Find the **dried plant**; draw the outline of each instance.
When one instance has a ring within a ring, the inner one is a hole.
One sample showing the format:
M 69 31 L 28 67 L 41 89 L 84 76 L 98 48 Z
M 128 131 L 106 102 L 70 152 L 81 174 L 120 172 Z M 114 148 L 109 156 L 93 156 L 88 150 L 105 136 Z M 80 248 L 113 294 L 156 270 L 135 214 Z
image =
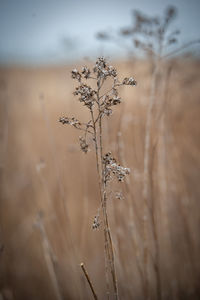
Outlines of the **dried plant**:
M 119 46 L 123 46 L 127 50 L 131 48 L 125 43 L 124 39 L 130 39 L 132 43 L 132 49 L 131 51 L 133 55 L 133 49 L 138 49 L 141 55 L 141 50 L 145 51 L 146 55 L 150 58 L 155 58 L 162 55 L 166 58 L 170 57 L 178 53 L 194 44 L 200 43 L 200 39 L 193 40 L 185 44 L 178 48 L 171 50 L 171 46 L 178 44 L 178 37 L 180 33 L 180 30 L 176 29 L 171 30 L 170 27 L 172 21 L 176 19 L 177 13 L 177 8 L 174 6 L 168 6 L 164 11 L 163 15 L 159 16 L 150 16 L 145 14 L 138 10 L 133 10 L 132 15 L 132 25 L 130 26 L 119 29 L 117 33 L 115 32 L 108 32 L 106 31 L 98 32 L 96 36 L 99 40 L 104 41 L 111 41 L 115 43 Z M 164 49 L 165 55 L 163 52 Z
M 162 94 L 161 90 L 165 80 L 163 64 L 165 59 L 177 53 L 192 44 L 199 43 L 199 40 L 191 42 L 171 52 L 170 47 L 178 42 L 179 30 L 170 29 L 171 24 L 177 15 L 177 9 L 173 6 L 167 7 L 162 16 L 148 16 L 139 11 L 135 10 L 133 12 L 133 23 L 129 27 L 120 29 L 117 35 L 120 38 L 129 38 L 133 42 L 133 46 L 144 53 L 149 58 L 152 63 L 153 68 L 149 100 L 147 111 L 144 146 L 144 158 L 143 162 L 144 166 L 143 173 L 143 211 L 142 215 L 143 231 L 142 237 L 143 243 L 143 262 L 144 286 L 144 293 L 145 299 L 149 297 L 149 276 L 148 271 L 151 253 L 149 247 L 149 228 L 151 228 L 153 236 L 155 248 L 154 267 L 156 277 L 157 291 L 157 298 L 161 299 L 161 278 L 159 264 L 159 247 L 157 230 L 156 225 L 153 198 L 151 194 L 151 167 L 152 129 L 152 125 L 154 118 L 154 110 L 156 102 L 156 96 L 159 89 L 161 95 Z M 106 32 L 101 32 L 96 36 L 101 40 L 117 42 L 116 36 Z M 158 101 L 162 103 L 162 98 Z M 157 128 L 161 127 L 159 123 Z M 157 109 L 158 113 L 160 114 L 159 109 Z M 161 104 L 161 108 L 164 106 Z
M 181 32 L 178 30 L 169 31 L 170 24 L 175 18 L 177 14 L 177 9 L 173 6 L 169 6 L 165 11 L 163 16 L 158 17 L 158 16 L 152 17 L 144 14 L 137 10 L 133 11 L 134 25 L 131 27 L 121 30 L 120 33 L 123 36 L 132 37 L 135 47 L 144 50 L 149 54 L 155 56 L 159 54 L 160 55 L 163 49 L 163 48 L 167 48 L 171 45 L 177 43 L 177 37 Z
M 78 100 L 89 110 L 90 118 L 86 124 L 73 117 L 71 118 L 63 116 L 58 120 L 63 124 L 68 124 L 83 132 L 83 135 L 79 137 L 80 147 L 83 152 L 87 154 L 89 147 L 89 140 L 88 136 L 92 137 L 94 143 L 96 158 L 96 165 L 97 169 L 100 193 L 102 220 L 104 234 L 104 238 L 106 273 L 107 291 L 108 299 L 111 292 L 110 278 L 111 279 L 114 292 L 115 299 L 118 299 L 118 290 L 113 245 L 109 223 L 107 210 L 108 194 L 107 190 L 110 180 L 115 177 L 120 183 L 130 173 L 130 169 L 119 165 L 110 152 L 104 154 L 103 133 L 103 121 L 105 117 L 109 117 L 113 111 L 113 107 L 121 103 L 122 100 L 118 93 L 119 87 L 127 85 L 130 86 L 135 86 L 136 82 L 134 78 L 124 78 L 121 82 L 118 78 L 117 71 L 113 66 L 109 65 L 105 58 L 101 57 L 97 59 L 97 60 L 92 70 L 84 66 L 80 72 L 76 69 L 72 70 L 72 78 L 78 81 L 78 85 L 75 90 L 74 95 L 78 96 Z M 99 213 L 96 215 L 92 227 L 96 230 L 101 224 Z M 102 89 L 107 78 L 111 79 L 112 83 L 111 87 L 105 93 Z M 96 84 L 96 88 L 94 89 L 84 81 L 93 80 Z

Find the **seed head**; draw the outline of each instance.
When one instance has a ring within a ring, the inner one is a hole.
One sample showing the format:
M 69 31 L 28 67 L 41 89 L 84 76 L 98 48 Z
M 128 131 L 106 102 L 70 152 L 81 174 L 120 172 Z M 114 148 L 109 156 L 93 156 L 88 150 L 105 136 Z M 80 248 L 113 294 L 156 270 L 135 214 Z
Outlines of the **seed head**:
M 125 77 L 127 78 L 124 78 L 123 82 L 121 83 L 125 85 L 136 86 L 137 83 L 135 79 L 131 77 L 129 78 Z
M 77 69 L 73 69 L 71 72 L 72 78 L 75 79 L 77 79 L 80 83 L 81 79 L 81 75 Z
M 86 139 L 85 138 L 80 136 L 79 139 L 81 150 L 85 153 L 89 152 L 88 151 L 88 147 L 90 146 L 86 143 Z
M 93 69 L 94 73 L 98 74 L 97 75 L 97 78 L 102 78 L 106 79 L 108 76 L 115 77 L 117 76 L 117 72 L 115 68 L 113 66 L 109 66 L 107 63 L 105 58 L 104 57 L 100 57 L 96 62 L 96 63 Z
M 72 118 L 64 117 L 60 117 L 59 119 L 59 123 L 60 122 L 63 124 L 68 124 L 73 126 L 77 128 L 78 128 L 82 125 L 81 124 L 78 120 L 73 117 Z
M 100 215 L 98 215 L 94 217 L 94 221 L 93 222 L 92 227 L 94 230 L 98 229 L 100 225 L 99 216 Z
M 83 77 L 87 79 L 90 77 L 91 72 L 89 68 L 85 67 L 83 67 L 82 70 Z
M 79 101 L 84 103 L 84 105 L 85 105 L 89 108 L 91 108 L 93 105 L 95 100 L 94 96 L 96 93 L 96 91 L 94 90 L 89 86 L 85 84 L 81 84 L 80 86 L 76 87 L 76 89 L 74 93 L 74 95 L 80 95 Z
M 129 174 L 131 169 L 123 167 L 116 163 L 116 161 L 112 156 L 110 152 L 106 154 L 105 154 L 103 158 L 104 168 L 105 181 L 107 181 L 111 179 L 111 174 L 115 175 L 117 177 L 118 181 L 122 182 L 124 180 L 125 176 Z

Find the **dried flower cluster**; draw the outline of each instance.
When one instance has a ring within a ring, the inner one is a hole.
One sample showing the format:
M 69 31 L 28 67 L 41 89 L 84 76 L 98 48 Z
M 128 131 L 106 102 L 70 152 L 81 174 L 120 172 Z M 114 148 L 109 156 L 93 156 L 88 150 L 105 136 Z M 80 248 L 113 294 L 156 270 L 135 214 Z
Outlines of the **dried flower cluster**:
M 80 137 L 80 143 L 81 149 L 84 153 L 88 153 L 87 133 L 94 135 L 95 126 L 98 121 L 102 119 L 103 116 L 110 116 L 113 111 L 112 107 L 117 105 L 121 103 L 122 101 L 121 97 L 118 94 L 118 88 L 123 85 L 134 86 L 138 83 L 136 81 L 133 77 L 125 78 L 120 82 L 117 76 L 117 70 L 113 66 L 109 65 L 104 57 L 99 57 L 91 71 L 88 67 L 84 66 L 81 71 L 77 70 L 76 68 L 72 70 L 71 74 L 73 79 L 77 80 L 79 84 L 75 89 L 73 95 L 78 96 L 78 100 L 86 106 L 90 110 L 91 114 L 91 120 L 85 124 L 74 118 L 62 117 L 58 120 L 63 124 L 71 125 L 77 129 L 84 131 L 84 137 Z M 106 93 L 101 96 L 100 91 L 104 82 L 108 77 L 113 78 L 113 83 L 111 89 Z M 97 85 L 97 89 L 94 89 L 89 85 L 82 81 L 84 80 L 95 80 Z
M 80 72 L 76 69 L 73 69 L 71 73 L 72 74 L 72 78 L 74 79 L 78 79 L 76 80 L 81 81 L 81 73 L 78 73 Z
M 96 73 L 98 78 L 101 79 L 101 78 L 105 78 L 109 76 L 115 77 L 117 76 L 117 72 L 115 68 L 112 66 L 111 65 L 109 66 L 106 61 L 105 58 L 101 57 L 96 61 L 96 63 L 93 69 L 94 73 Z
M 94 220 L 92 226 L 93 229 L 98 229 L 100 226 L 99 213 L 98 215 L 94 217 Z
M 81 150 L 85 153 L 89 152 L 88 151 L 88 148 L 89 146 L 86 142 L 85 138 L 84 138 L 80 136 L 79 138 L 80 146 Z
M 112 91 L 116 94 L 111 96 L 109 95 L 104 96 L 103 101 L 101 106 L 101 110 L 102 114 L 109 116 L 112 114 L 112 110 L 111 107 L 121 103 L 122 101 L 122 100 L 118 95 L 117 90 Z
M 74 126 L 75 128 L 79 128 L 81 125 L 81 124 L 78 120 L 73 117 L 72 118 L 64 117 L 60 117 L 59 122 L 61 122 L 63 124 L 68 124 Z
M 112 157 L 111 152 L 110 152 L 106 154 L 105 154 L 103 158 L 104 168 L 104 175 L 105 183 L 107 183 L 107 181 L 111 180 L 112 176 L 111 176 L 112 174 L 115 175 L 118 181 L 121 182 L 124 180 L 125 176 L 129 174 L 130 173 L 130 169 L 125 167 L 120 166 L 122 165 L 117 164 L 116 159 Z
M 131 77 L 129 78 L 124 78 L 123 83 L 125 85 L 130 85 L 135 86 L 137 84 L 135 80 Z
M 81 84 L 80 86 L 76 87 L 76 89 L 74 93 L 74 95 L 80 95 L 79 100 L 79 101 L 84 103 L 88 108 L 91 108 L 95 101 L 95 97 L 96 91 L 94 90 L 89 86 L 85 84 Z

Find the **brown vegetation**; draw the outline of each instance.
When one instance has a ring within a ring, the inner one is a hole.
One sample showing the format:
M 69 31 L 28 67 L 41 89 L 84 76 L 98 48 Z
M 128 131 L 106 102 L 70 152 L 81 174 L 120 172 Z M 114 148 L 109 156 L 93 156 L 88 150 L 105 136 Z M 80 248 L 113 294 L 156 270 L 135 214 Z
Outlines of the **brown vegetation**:
M 104 269 L 104 250 L 101 229 L 93 230 L 92 225 L 99 206 L 98 183 L 95 167 L 95 156 L 93 150 L 86 155 L 80 151 L 78 142 L 79 132 L 74 132 L 73 128 L 67 128 L 58 122 L 60 114 L 73 115 L 83 120 L 87 120 L 86 110 L 82 109 L 72 93 L 75 87 L 70 76 L 71 67 L 33 68 L 0 68 L 0 178 L 1 182 L 0 223 L 0 295 L 4 299 L 93 299 L 80 267 L 81 261 L 85 265 L 99 299 L 104 299 L 106 291 Z M 200 246 L 199 230 L 200 222 L 199 203 L 200 191 L 199 182 L 200 160 L 199 119 L 200 109 L 199 96 L 200 62 L 187 59 L 180 59 L 165 63 L 161 72 L 165 79 L 156 88 L 156 101 L 153 108 L 152 135 L 150 149 L 150 178 L 148 220 L 146 236 L 148 245 L 148 258 L 147 270 L 149 281 L 149 293 L 152 300 L 157 298 L 157 273 L 159 272 L 161 295 L 162 299 L 199 299 L 200 262 L 199 258 Z M 115 63 L 121 77 L 134 75 L 138 83 L 135 90 L 122 88 L 120 94 L 124 102 L 116 108 L 110 122 L 105 125 L 106 151 L 112 151 L 120 163 L 130 167 L 131 173 L 123 185 L 112 185 L 108 207 L 114 246 L 119 293 L 120 299 L 144 299 L 145 281 L 143 267 L 143 181 L 145 130 L 146 118 L 152 76 L 150 63 L 138 60 L 131 62 L 121 62 Z

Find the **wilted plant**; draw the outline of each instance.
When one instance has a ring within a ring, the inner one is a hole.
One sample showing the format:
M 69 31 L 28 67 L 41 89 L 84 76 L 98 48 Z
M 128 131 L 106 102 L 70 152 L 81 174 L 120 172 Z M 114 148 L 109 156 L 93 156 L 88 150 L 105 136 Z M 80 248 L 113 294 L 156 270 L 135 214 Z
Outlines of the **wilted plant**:
M 124 78 L 121 82 L 118 78 L 117 71 L 113 66 L 109 65 L 105 58 L 101 57 L 97 59 L 97 60 L 92 70 L 84 66 L 80 72 L 76 69 L 72 70 L 72 78 L 78 81 L 78 85 L 75 90 L 74 95 L 78 96 L 78 100 L 89 110 L 90 118 L 85 124 L 73 117 L 62 117 L 58 120 L 63 124 L 68 124 L 81 131 L 83 131 L 83 135 L 79 137 L 80 147 L 83 152 L 87 154 L 89 147 L 88 136 L 91 136 L 94 143 L 96 156 L 96 164 L 98 175 L 100 194 L 102 219 L 104 234 L 105 259 L 106 267 L 107 294 L 109 298 L 110 290 L 110 274 L 111 276 L 115 299 L 118 299 L 118 293 L 115 262 L 112 239 L 109 224 L 107 209 L 107 205 L 108 197 L 107 188 L 110 181 L 115 176 L 119 182 L 123 181 L 126 176 L 130 173 L 130 169 L 119 165 L 110 152 L 104 154 L 103 135 L 103 121 L 105 117 L 109 117 L 112 113 L 113 107 L 121 103 L 122 100 L 118 93 L 118 88 L 125 85 L 135 86 L 136 82 L 134 78 Z M 112 81 L 111 87 L 105 92 L 101 91 L 105 82 L 109 77 Z M 98 210 L 98 214 L 95 218 L 92 226 L 96 230 L 101 224 Z M 96 88 L 94 89 L 85 82 L 92 79 L 96 84 Z

